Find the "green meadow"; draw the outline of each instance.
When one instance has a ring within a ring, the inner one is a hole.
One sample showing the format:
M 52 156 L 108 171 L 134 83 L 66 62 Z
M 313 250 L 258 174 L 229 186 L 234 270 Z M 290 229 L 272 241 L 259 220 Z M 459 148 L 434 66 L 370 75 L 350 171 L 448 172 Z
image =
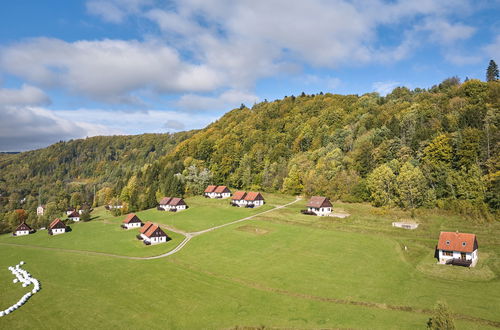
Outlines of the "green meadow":
M 12 276 L 6 268 L 24 259 L 28 271 L 42 282 L 42 290 L 31 298 L 25 306 L 0 320 L 0 328 L 10 329 L 23 328 L 49 329 L 60 328 L 164 328 L 171 329 L 294 328 L 298 329 L 351 328 L 379 329 L 424 328 L 436 302 L 441 301 L 448 305 L 459 329 L 491 329 L 500 327 L 500 263 L 499 224 L 476 224 L 449 214 L 422 211 L 412 214 L 401 211 L 377 209 L 364 204 L 334 203 L 334 210 L 350 213 L 350 217 L 343 219 L 328 217 L 323 218 L 303 215 L 298 212 L 306 205 L 304 200 L 277 210 L 194 237 L 184 248 L 174 255 L 154 260 L 132 260 L 108 256 L 77 253 L 64 249 L 105 252 L 127 256 L 158 255 L 174 248 L 184 237 L 169 232 L 173 240 L 165 244 L 147 247 L 135 239 L 136 230 L 124 231 L 118 227 L 121 217 L 114 218 L 103 210 L 96 210 L 92 222 L 75 224 L 71 233 L 50 238 L 45 231 L 25 237 L 0 236 L 0 243 L 15 242 L 18 246 L 0 244 L 0 309 L 13 303 L 27 290 L 12 282 Z M 273 195 L 265 206 L 257 209 L 242 209 L 230 207 L 227 200 L 211 200 L 199 197 L 186 199 L 190 209 L 177 213 L 149 210 L 138 213 L 141 219 L 166 224 L 187 231 L 200 230 L 248 216 L 294 200 L 291 196 Z M 480 261 L 475 269 L 438 265 L 433 256 L 439 230 L 458 230 L 478 234 Z M 391 227 L 392 221 L 412 218 L 421 224 L 417 230 L 405 230 Z M 49 250 L 38 247 L 57 248 Z

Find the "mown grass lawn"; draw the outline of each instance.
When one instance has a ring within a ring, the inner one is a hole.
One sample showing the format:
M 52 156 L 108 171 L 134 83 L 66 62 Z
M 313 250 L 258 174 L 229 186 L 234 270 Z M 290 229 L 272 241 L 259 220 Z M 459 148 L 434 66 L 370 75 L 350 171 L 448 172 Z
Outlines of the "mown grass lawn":
M 443 214 L 416 213 L 420 228 L 414 231 L 392 228 L 390 222 L 410 216 L 404 212 L 376 209 L 364 204 L 345 204 L 335 203 L 334 207 L 351 213 L 351 217 L 344 219 L 304 216 L 298 211 L 305 206 L 305 200 L 289 207 L 195 237 L 179 253 L 163 259 L 149 260 L 131 260 L 23 247 L 0 245 L 0 309 L 18 298 L 24 291 L 12 283 L 11 275 L 6 268 L 23 260 L 27 261 L 26 268 L 42 282 L 43 289 L 18 311 L 0 320 L 0 328 L 119 328 L 226 329 L 236 326 L 291 328 L 378 328 L 423 328 L 431 310 L 438 300 L 447 302 L 453 314 L 500 322 L 500 298 L 498 224 L 479 224 Z M 192 209 L 175 214 L 150 210 L 139 213 L 141 219 L 164 223 L 190 231 L 203 229 L 219 223 L 219 215 L 225 215 L 223 223 L 241 218 L 265 209 L 242 209 L 227 207 L 227 200 L 210 200 L 196 197 L 186 200 Z M 480 262 L 475 269 L 436 265 L 432 255 L 440 230 L 457 230 L 477 233 L 480 247 Z M 117 226 L 123 217 L 112 218 L 107 212 L 96 210 L 93 222 L 77 224 L 67 237 L 90 226 L 85 236 L 88 246 L 103 244 L 101 234 L 93 234 L 96 228 L 115 228 L 121 239 L 129 235 Z M 456 325 L 461 329 L 491 328 L 485 323 L 457 318 Z M 275 202 L 266 195 L 270 203 L 284 204 L 294 197 L 276 195 Z M 111 234 L 109 241 L 124 249 L 118 237 Z M 149 247 L 139 246 L 125 253 L 138 253 L 140 247 L 150 252 Z M 413 312 L 392 309 L 412 307 Z M 72 246 L 61 241 L 51 240 L 59 245 Z M 37 235 L 25 237 L 36 241 Z M 1 242 L 12 238 L 0 237 Z

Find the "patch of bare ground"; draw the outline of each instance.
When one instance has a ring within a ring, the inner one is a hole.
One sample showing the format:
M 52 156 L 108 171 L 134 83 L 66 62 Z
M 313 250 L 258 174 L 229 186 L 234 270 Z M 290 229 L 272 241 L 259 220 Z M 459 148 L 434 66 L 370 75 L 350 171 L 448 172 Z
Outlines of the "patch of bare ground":
M 246 232 L 256 235 L 263 235 L 269 232 L 268 230 L 261 228 L 256 227 L 251 225 L 246 225 L 236 228 L 235 230 Z

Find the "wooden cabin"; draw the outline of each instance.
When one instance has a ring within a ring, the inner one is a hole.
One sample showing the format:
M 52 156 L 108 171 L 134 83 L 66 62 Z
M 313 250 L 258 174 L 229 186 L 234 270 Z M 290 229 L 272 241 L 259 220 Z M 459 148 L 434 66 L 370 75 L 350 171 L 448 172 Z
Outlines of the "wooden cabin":
M 144 224 L 144 225 L 140 230 L 140 234 L 136 238 L 143 240 L 144 244 L 149 245 L 153 245 L 163 243 L 170 239 L 166 233 L 157 225 L 149 221 Z
M 141 228 L 139 227 L 143 226 L 143 223 L 136 214 L 132 213 L 130 214 L 128 214 L 123 221 L 121 227 L 125 229 L 137 228 Z
M 63 222 L 58 218 L 56 218 L 56 219 L 52 221 L 48 227 L 48 234 L 51 235 L 56 235 L 65 233 L 67 231 L 67 227 L 65 223 Z
M 24 222 L 22 222 L 15 230 L 13 234 L 13 236 L 21 236 L 28 235 L 34 232 L 35 231 Z

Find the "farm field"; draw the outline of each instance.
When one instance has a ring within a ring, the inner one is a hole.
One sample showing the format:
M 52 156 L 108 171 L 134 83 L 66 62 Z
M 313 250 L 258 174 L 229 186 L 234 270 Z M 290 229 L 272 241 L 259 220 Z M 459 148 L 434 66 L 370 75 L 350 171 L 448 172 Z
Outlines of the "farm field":
M 437 300 L 446 302 L 455 317 L 455 323 L 459 329 L 481 329 L 500 327 L 500 298 L 499 223 L 477 225 L 454 216 L 421 212 L 414 215 L 421 225 L 417 230 L 409 231 L 391 227 L 390 222 L 409 217 L 405 212 L 376 209 L 364 204 L 333 203 L 335 210 L 341 209 L 352 215 L 346 219 L 306 216 L 299 213 L 305 204 L 304 200 L 283 208 L 195 237 L 179 252 L 169 257 L 152 260 L 132 260 L 21 246 L 0 245 L 0 284 L 0 308 L 19 298 L 25 290 L 12 282 L 11 274 L 5 268 L 22 260 L 27 262 L 26 269 L 42 282 L 42 290 L 17 312 L 0 319 L 0 328 L 107 328 L 230 329 L 237 326 L 311 329 L 324 328 L 423 328 Z M 176 214 L 151 210 L 138 213 L 141 219 L 164 223 L 179 228 L 173 218 L 185 214 L 184 230 L 199 230 L 263 211 L 263 207 L 254 210 L 231 208 L 223 201 L 195 197 L 186 200 L 192 209 Z M 436 265 L 432 257 L 439 230 L 458 230 L 478 233 L 480 261 L 475 269 Z M 117 234 L 112 233 L 107 237 L 123 255 L 141 255 L 143 244 L 123 246 L 129 233 L 136 243 L 134 231 L 125 232 L 117 226 L 123 217 L 112 218 L 105 212 L 96 210 L 93 222 L 76 224 L 72 233 L 59 236 L 63 237 L 86 231 L 87 246 L 107 250 L 115 247 L 98 247 L 104 235 L 92 234 L 98 228 L 109 231 L 116 227 Z M 50 240 L 50 247 L 79 249 L 70 242 Z M 173 248 L 183 239 L 181 235 L 168 243 L 154 246 L 165 249 L 158 254 Z M 43 246 L 38 240 L 47 239 L 46 231 L 26 237 L 34 241 L 29 244 Z M 294 197 L 275 195 L 277 204 L 293 201 Z M 213 209 L 210 217 L 199 218 L 209 208 Z M 0 236 L 0 242 L 11 241 L 12 237 Z M 70 322 L 60 323 L 61 315 Z M 240 217 L 235 211 L 246 211 Z M 158 216 L 158 221 L 148 218 Z

